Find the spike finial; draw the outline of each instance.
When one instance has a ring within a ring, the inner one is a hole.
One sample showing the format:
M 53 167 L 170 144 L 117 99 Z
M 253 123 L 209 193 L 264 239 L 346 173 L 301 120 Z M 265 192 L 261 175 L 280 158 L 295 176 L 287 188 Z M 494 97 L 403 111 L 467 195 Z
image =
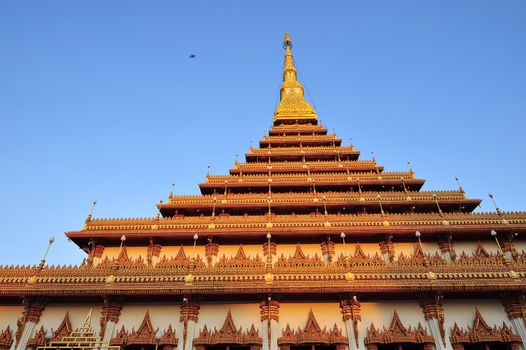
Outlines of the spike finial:
M 284 48 L 288 48 L 286 47 L 292 48 L 292 41 L 288 33 L 289 32 L 286 32 L 284 37 L 283 46 Z

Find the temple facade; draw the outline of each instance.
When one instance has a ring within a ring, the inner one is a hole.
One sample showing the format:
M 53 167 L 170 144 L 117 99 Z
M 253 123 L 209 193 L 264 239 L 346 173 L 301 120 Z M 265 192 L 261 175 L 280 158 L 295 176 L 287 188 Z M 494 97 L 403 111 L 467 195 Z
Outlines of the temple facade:
M 226 175 L 207 174 L 204 182 L 199 184 L 201 195 L 171 195 L 157 205 L 158 215 L 150 218 L 94 218 L 91 212 L 80 231 L 69 231 L 65 235 L 86 252 L 86 261 L 75 266 L 49 266 L 43 261 L 37 266 L 0 266 L 0 350 L 102 349 L 117 350 L 454 350 L 526 350 L 526 316 L 524 302 L 526 287 L 526 212 L 474 212 L 481 200 L 469 198 L 459 184 L 457 189 L 421 191 L 424 182 L 413 170 L 388 172 L 374 160 L 361 160 L 359 151 L 320 124 L 315 110 L 306 99 L 294 65 L 291 39 L 287 34 L 284 41 L 285 57 L 280 99 L 273 118 L 273 127 L 264 134 L 257 147 L 250 147 L 243 161 L 237 161 Z

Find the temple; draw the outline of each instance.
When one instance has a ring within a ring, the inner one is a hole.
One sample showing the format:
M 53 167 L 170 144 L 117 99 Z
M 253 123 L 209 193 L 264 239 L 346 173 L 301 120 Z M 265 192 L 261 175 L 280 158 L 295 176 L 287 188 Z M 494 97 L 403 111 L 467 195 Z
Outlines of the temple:
M 389 173 L 373 159 L 361 160 L 359 151 L 320 124 L 315 108 L 307 101 L 294 64 L 291 38 L 286 34 L 284 42 L 285 56 L 280 101 L 273 115 L 273 125 L 255 147 L 250 146 L 243 162 L 237 160 L 227 175 L 208 174 L 199 186 L 201 195 L 170 195 L 157 205 L 158 215 L 148 218 L 94 218 L 90 212 L 81 230 L 66 232 L 66 236 L 87 253 L 85 261 L 75 266 L 49 266 L 43 261 L 37 266 L 0 266 L 0 350 L 102 349 L 145 350 L 334 350 L 526 350 L 526 314 L 524 304 L 526 288 L 526 212 L 505 212 L 496 207 L 493 213 L 474 212 L 481 200 L 469 198 L 459 184 L 457 189 L 422 191 L 424 181 L 411 169 Z

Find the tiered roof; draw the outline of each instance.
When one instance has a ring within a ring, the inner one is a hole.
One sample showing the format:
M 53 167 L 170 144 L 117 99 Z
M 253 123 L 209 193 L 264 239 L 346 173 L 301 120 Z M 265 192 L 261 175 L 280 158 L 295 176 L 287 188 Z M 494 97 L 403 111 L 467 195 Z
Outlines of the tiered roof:
M 318 239 L 320 235 L 338 234 L 343 231 L 359 240 L 396 233 L 401 237 L 413 235 L 416 229 L 429 237 L 450 232 L 463 233 L 465 238 L 485 236 L 494 228 L 504 232 L 525 231 L 526 215 L 522 213 L 472 213 L 480 203 L 480 199 L 469 199 L 462 189 L 441 191 L 420 191 L 425 181 L 415 176 L 413 171 L 386 172 L 375 160 L 359 160 L 360 152 L 351 144 L 347 145 L 334 133 L 330 133 L 319 121 L 315 111 L 303 96 L 303 87 L 298 80 L 291 50 L 292 43 L 288 34 L 284 40 L 285 60 L 280 102 L 274 114 L 273 126 L 261 139 L 257 148 L 251 146 L 243 162 L 236 162 L 226 175 L 207 175 L 205 181 L 199 184 L 201 195 L 191 196 L 170 196 L 167 202 L 158 205 L 161 216 L 156 218 L 136 219 L 88 219 L 83 230 L 66 234 L 82 246 L 92 239 L 118 240 L 124 232 L 131 240 L 158 237 L 179 242 L 190 239 L 196 233 L 238 242 L 259 237 L 263 239 L 267 233 L 293 240 L 300 236 Z

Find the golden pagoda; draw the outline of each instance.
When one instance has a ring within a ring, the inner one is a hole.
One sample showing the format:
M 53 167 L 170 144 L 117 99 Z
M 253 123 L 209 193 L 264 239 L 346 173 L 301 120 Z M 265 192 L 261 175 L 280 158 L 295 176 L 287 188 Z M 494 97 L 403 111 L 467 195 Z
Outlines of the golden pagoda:
M 481 200 L 468 198 L 463 189 L 422 192 L 423 181 L 412 171 L 388 172 L 374 160 L 361 160 L 359 151 L 322 126 L 314 108 L 307 101 L 293 61 L 292 41 L 287 33 L 284 40 L 285 58 L 280 100 L 273 116 L 273 127 L 259 142 L 259 147 L 250 147 L 243 162 L 236 162 L 227 175 L 208 174 L 199 186 L 201 195 L 169 195 L 168 200 L 157 205 L 160 214 L 150 218 L 94 218 L 91 212 L 80 231 L 69 231 L 65 235 L 86 252 L 86 261 L 77 266 L 49 266 L 44 258 L 39 266 L 0 266 L 0 350 L 52 349 L 195 350 L 508 350 L 526 349 L 525 293 L 526 289 L 526 213 L 497 211 L 486 213 L 474 212 Z M 81 321 L 88 312 L 90 321 Z

